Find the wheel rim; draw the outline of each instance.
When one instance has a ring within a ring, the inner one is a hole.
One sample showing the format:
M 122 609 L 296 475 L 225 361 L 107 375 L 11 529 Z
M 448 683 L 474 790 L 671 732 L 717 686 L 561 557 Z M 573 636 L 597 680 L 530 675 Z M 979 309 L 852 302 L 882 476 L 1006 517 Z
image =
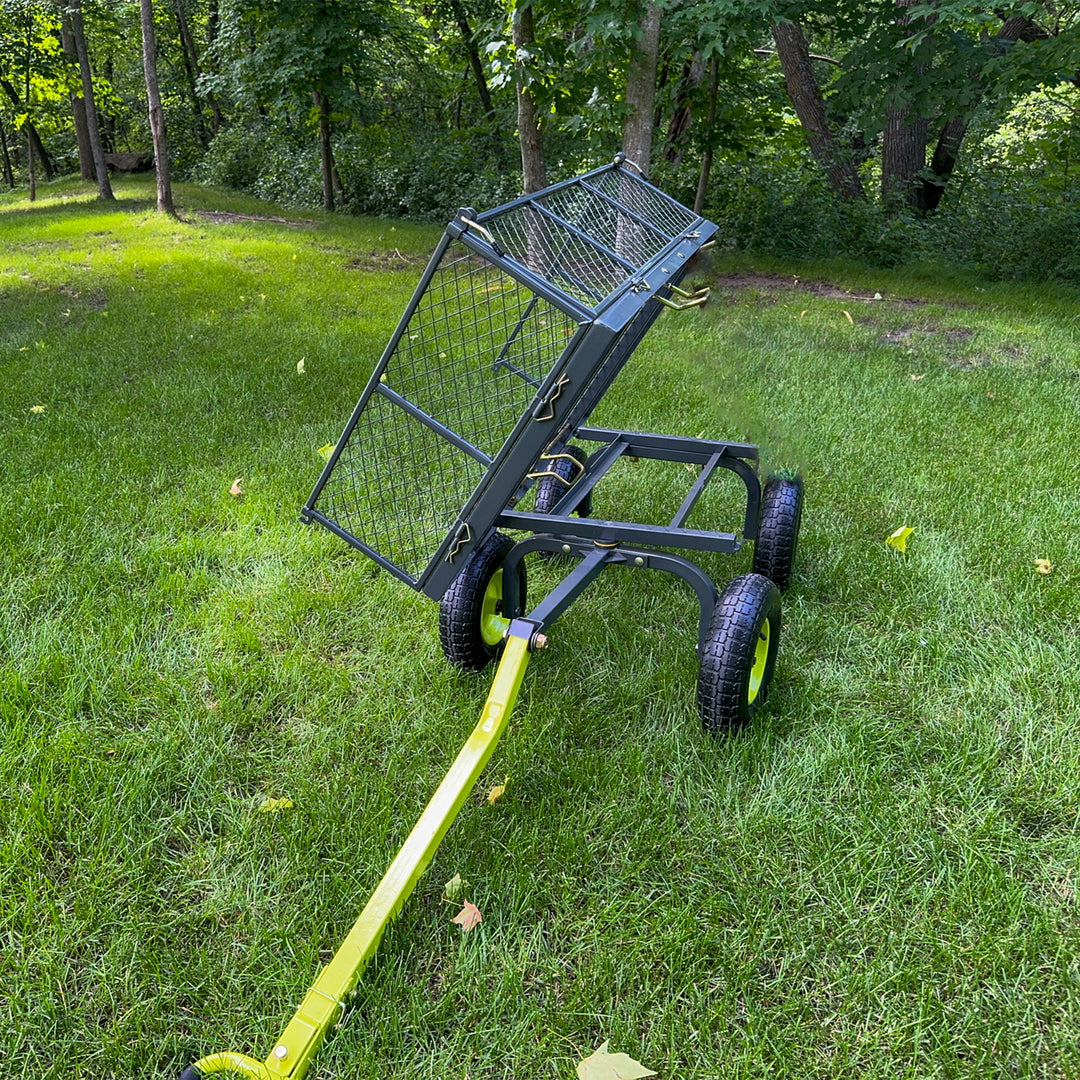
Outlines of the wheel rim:
M 770 620 L 766 617 L 760 630 L 754 653 L 754 660 L 751 669 L 748 690 L 748 704 L 752 704 L 759 695 L 764 677 L 768 660 L 771 632 Z
M 487 646 L 496 646 L 502 641 L 509 626 L 509 620 L 500 616 L 503 596 L 503 571 L 501 567 L 493 575 L 485 591 L 482 603 L 480 624 L 481 636 Z

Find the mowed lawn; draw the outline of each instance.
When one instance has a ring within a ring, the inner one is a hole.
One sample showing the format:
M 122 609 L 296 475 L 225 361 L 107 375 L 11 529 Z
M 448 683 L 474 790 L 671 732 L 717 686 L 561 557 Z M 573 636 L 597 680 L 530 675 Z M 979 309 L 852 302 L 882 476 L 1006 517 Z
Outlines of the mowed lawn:
M 841 265 L 788 266 L 720 256 L 696 272 L 714 291 L 704 309 L 663 315 L 593 417 L 598 424 L 761 442 L 766 468 L 800 468 L 808 493 L 796 577 L 785 596 L 780 664 L 767 706 L 751 728 L 719 740 L 702 733 L 694 702 L 697 601 L 668 575 L 608 571 L 556 625 L 529 669 L 508 734 L 313 1067 L 312 1078 L 573 1079 L 577 1061 L 605 1041 L 671 1080 L 741 1077 L 1080 1077 L 1080 615 L 1080 291 Z M 398 222 L 298 214 L 217 191 L 180 186 L 181 222 L 152 213 L 150 184 L 125 181 L 112 207 L 71 183 L 0 197 L 0 1070 L 4 1079 L 173 1077 L 199 1056 L 226 1048 L 265 1058 L 319 968 L 332 954 L 474 724 L 490 680 L 451 670 L 438 647 L 437 607 L 297 515 L 412 290 L 440 230 Z M 692 477 L 682 467 L 623 462 L 596 491 L 596 516 L 658 522 L 676 509 Z M 738 526 L 738 493 L 719 484 L 691 523 Z M 456 873 L 484 922 L 463 934 L 442 891 Z M 748 551 L 701 561 L 720 583 L 750 567 Z M 558 562 L 529 566 L 534 599 L 559 578 Z M 900 526 L 915 529 L 903 554 L 884 542 Z

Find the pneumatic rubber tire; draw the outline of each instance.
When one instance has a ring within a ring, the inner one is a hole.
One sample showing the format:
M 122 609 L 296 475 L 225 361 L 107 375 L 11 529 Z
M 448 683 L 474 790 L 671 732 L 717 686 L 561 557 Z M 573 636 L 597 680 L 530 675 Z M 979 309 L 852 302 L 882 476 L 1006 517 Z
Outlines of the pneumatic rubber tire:
M 792 479 L 773 477 L 768 480 L 763 488 L 758 538 L 754 548 L 752 571 L 769 579 L 782 591 L 788 588 L 793 573 L 803 506 L 803 484 L 801 478 Z
M 499 656 L 503 647 L 502 637 L 497 631 L 501 620 L 508 621 L 510 616 L 501 611 L 501 579 L 503 564 L 514 543 L 505 533 L 493 532 L 470 554 L 458 576 L 441 599 L 439 610 L 439 632 L 441 645 L 448 660 L 457 667 L 471 671 L 481 671 Z M 520 608 L 524 609 L 526 597 L 526 572 L 524 561 L 518 563 L 518 594 Z
M 719 734 L 746 725 L 766 701 L 775 666 L 781 631 L 781 600 L 779 590 L 773 582 L 757 573 L 733 579 L 716 603 L 701 653 L 697 689 L 698 706 L 705 731 Z
M 564 458 L 559 457 L 544 463 L 550 472 L 561 479 L 549 478 L 541 478 L 536 483 L 535 512 L 549 514 L 568 489 L 568 484 L 560 481 L 574 481 L 581 471 Z M 575 512 L 581 517 L 587 517 L 591 513 L 592 495 L 591 490 L 571 512 Z M 566 445 L 561 452 L 570 455 L 583 466 L 587 458 L 586 452 L 576 445 Z

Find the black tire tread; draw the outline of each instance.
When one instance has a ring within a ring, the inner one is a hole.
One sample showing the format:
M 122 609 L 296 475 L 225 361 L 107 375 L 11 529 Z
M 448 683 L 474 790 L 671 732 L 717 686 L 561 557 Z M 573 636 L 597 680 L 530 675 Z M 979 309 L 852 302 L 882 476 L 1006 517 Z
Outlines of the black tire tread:
M 773 477 L 767 481 L 763 489 L 758 539 L 755 544 L 752 571 L 769 579 L 782 591 L 788 588 L 793 574 L 802 512 L 803 486 L 800 478 L 792 479 Z
M 745 725 L 765 702 L 775 665 L 781 630 L 781 604 L 779 590 L 771 580 L 759 574 L 748 574 L 734 579 L 719 598 L 714 609 L 701 655 L 697 688 L 697 699 L 704 729 L 717 734 Z M 748 682 L 760 627 L 766 617 L 770 620 L 770 653 L 759 692 L 753 703 L 747 701 Z
M 557 479 L 540 478 L 537 482 L 534 508 L 536 513 L 550 513 L 569 488 Z M 574 481 L 581 471 L 563 457 L 541 463 L 548 471 L 567 481 Z M 566 445 L 560 452 L 568 454 L 584 466 L 587 457 L 585 451 L 576 445 Z M 591 490 L 574 509 L 578 516 L 585 517 L 590 515 L 592 503 Z
M 501 567 L 514 544 L 513 540 L 503 533 L 492 532 L 471 554 L 457 577 L 440 600 L 439 611 L 439 636 L 444 653 L 451 664 L 468 671 L 482 671 L 502 652 L 502 644 L 491 646 L 484 641 L 480 631 L 480 624 L 484 594 L 493 575 Z M 524 566 L 522 562 L 521 601 L 524 605 Z

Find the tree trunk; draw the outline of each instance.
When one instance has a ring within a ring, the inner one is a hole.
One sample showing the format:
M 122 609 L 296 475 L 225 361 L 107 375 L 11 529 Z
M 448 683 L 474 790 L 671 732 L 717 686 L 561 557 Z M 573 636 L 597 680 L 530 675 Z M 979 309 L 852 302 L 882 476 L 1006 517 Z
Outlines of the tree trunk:
M 2 154 L 4 178 L 9 188 L 14 188 L 15 184 L 13 170 L 9 152 L 6 133 L 2 124 L 0 124 L 0 151 Z
M 174 0 L 174 4 L 186 67 L 190 74 L 193 99 L 197 112 L 197 121 L 201 138 L 205 139 L 201 109 L 198 103 L 198 80 L 201 75 L 198 52 L 187 17 L 184 0 Z M 209 91 L 205 94 L 206 103 L 210 106 L 212 118 L 211 131 L 215 136 L 219 131 L 223 122 L 221 112 L 214 94 Z
M 513 15 L 513 42 L 515 49 L 518 130 L 522 165 L 523 193 L 531 194 L 547 186 L 543 139 L 534 98 L 529 88 L 531 46 L 536 42 L 532 4 L 515 7 Z M 548 222 L 536 211 L 528 207 L 525 212 L 526 260 L 530 268 L 543 277 L 547 272 L 551 255 L 551 243 Z
M 923 199 L 924 185 L 919 180 L 919 175 L 926 166 L 928 123 L 925 117 L 917 115 L 911 103 L 893 92 L 887 102 L 885 127 L 883 132 L 881 194 L 882 206 L 893 214 L 904 207 L 919 213 L 926 211 Z M 909 26 L 911 17 L 907 10 L 919 0 L 895 0 L 897 11 L 895 23 L 903 27 Z
M 694 205 L 694 212 L 699 215 L 703 213 L 713 159 L 713 134 L 717 108 L 719 73 L 719 56 L 715 53 L 711 62 L 710 75 L 709 102 L 706 123 L 708 143 L 703 154 L 699 179 Z
M 542 137 L 535 102 L 528 85 L 528 69 L 526 61 L 519 58 L 516 62 L 517 69 L 517 106 L 519 139 L 521 151 L 524 194 L 530 194 L 546 186 L 546 171 Z M 527 53 L 535 41 L 533 11 L 531 6 L 515 7 L 513 18 L 513 43 L 517 51 Z
M 79 159 L 80 178 L 85 181 L 96 180 L 89 138 L 84 98 L 73 88 L 69 94 L 71 105 Z M 73 67 L 78 67 L 78 54 L 71 28 L 70 18 L 66 10 L 61 9 L 61 39 L 63 52 Z
M 795 22 L 781 23 L 773 23 L 772 31 L 788 94 L 807 139 L 813 157 L 825 171 L 832 190 L 844 199 L 860 199 L 864 197 L 861 181 L 850 157 L 843 152 L 836 137 L 827 123 L 824 99 L 812 66 L 807 39 L 800 24 Z
M 634 51 L 627 73 L 626 92 L 627 118 L 624 124 L 622 149 L 628 161 L 644 176 L 649 175 L 652 144 L 656 82 L 660 33 L 660 8 L 658 4 L 649 2 L 640 23 L 642 36 Z
M 144 72 L 147 90 L 149 121 L 153 140 L 157 189 L 157 211 L 176 217 L 176 212 L 173 204 L 164 115 L 158 82 L 156 60 L 156 43 L 153 6 L 152 0 L 140 0 Z
M 321 175 L 324 209 L 328 212 L 333 212 L 335 208 L 334 161 L 331 141 L 329 100 L 321 90 L 315 90 L 312 94 L 314 104 L 318 113 Z
M 664 155 L 668 161 L 677 164 L 681 161 L 693 118 L 692 111 L 693 94 L 703 79 L 705 69 L 700 50 L 696 50 L 691 58 L 685 63 L 675 101 L 675 107 L 667 129 L 664 148 Z
M 193 57 L 193 47 L 184 14 L 182 0 L 174 0 L 174 10 L 181 47 L 180 52 L 189 93 L 192 112 L 195 123 L 198 144 L 205 149 L 209 142 L 200 98 L 197 87 L 197 62 Z
M 26 131 L 28 142 L 32 147 L 34 153 L 44 172 L 46 180 L 51 180 L 54 175 L 54 169 L 50 159 L 44 148 L 34 124 L 27 118 L 22 125 L 22 129 Z M 16 107 L 17 113 L 26 113 L 26 107 L 18 92 L 9 80 L 0 78 L 0 86 L 5 92 Z
M 70 0 L 69 11 L 72 31 L 77 51 L 81 73 L 89 139 L 99 188 L 99 198 L 103 200 L 113 200 L 114 198 L 105 162 L 94 96 L 91 72 L 86 44 L 81 5 L 81 0 Z
M 468 24 L 466 13 L 458 0 L 451 0 L 451 7 L 467 52 L 470 66 L 485 115 L 489 122 L 494 122 L 496 115 L 492 102 L 481 58 L 477 49 L 475 38 Z
M 958 160 L 961 146 L 970 122 L 970 114 L 948 118 L 940 134 L 930 164 L 931 176 L 923 182 L 922 203 L 924 210 L 931 211 L 937 208 L 944 194 L 945 188 Z M 1019 40 L 1029 42 L 1045 39 L 1049 34 L 1023 14 L 1009 14 L 995 40 L 1000 43 L 1000 49 Z

